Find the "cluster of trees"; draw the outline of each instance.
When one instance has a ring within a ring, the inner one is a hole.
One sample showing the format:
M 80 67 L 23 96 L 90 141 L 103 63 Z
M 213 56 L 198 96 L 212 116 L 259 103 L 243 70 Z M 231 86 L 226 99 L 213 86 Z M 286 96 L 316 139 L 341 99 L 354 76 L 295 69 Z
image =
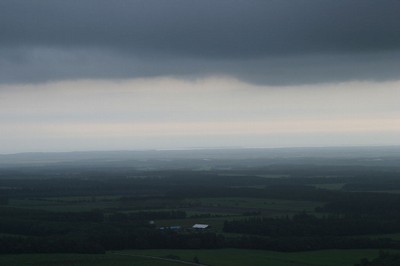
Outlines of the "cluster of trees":
M 179 233 L 172 231 L 165 231 L 149 228 L 118 228 L 106 226 L 97 227 L 95 226 L 86 232 L 77 232 L 61 235 L 57 235 L 38 237 L 34 237 L 0 236 L 0 254 L 13 253 L 103 253 L 107 250 L 136 249 L 154 249 L 158 248 L 179 249 L 192 249 L 219 248 L 224 247 L 225 243 L 223 236 L 208 232 L 200 233 Z
M 315 209 L 319 212 L 353 215 L 374 216 L 382 218 L 400 218 L 400 195 L 396 194 L 382 193 L 372 193 L 358 192 L 356 193 L 348 193 L 344 194 L 342 198 L 336 199 L 327 203 L 322 207 Z
M 347 236 L 369 234 L 380 234 L 391 233 L 400 231 L 400 219 L 394 219 L 390 220 L 352 215 L 348 216 L 330 215 L 319 218 L 313 215 L 310 215 L 303 212 L 292 217 L 269 218 L 265 217 L 254 217 L 245 219 L 229 221 L 225 221 L 223 229 L 225 232 L 278 237 L 293 237 L 297 236 L 301 237 L 316 236 Z
M 55 212 L 39 210 L 2 207 L 0 219 L 0 253 L 57 252 L 101 253 L 106 250 L 156 248 L 215 248 L 223 246 L 223 242 L 216 233 L 202 232 L 179 233 L 167 230 L 163 231 L 148 223 L 152 219 L 182 219 L 186 217 L 186 212 L 180 211 L 144 211 L 127 213 L 119 212 L 108 213 L 100 210 L 84 212 Z
M 184 189 L 172 189 L 165 194 L 166 197 L 192 198 L 213 197 L 217 197 L 221 198 L 226 197 L 264 198 L 291 200 L 321 201 L 324 202 L 339 199 L 344 193 L 337 191 L 331 191 L 319 189 L 312 186 L 302 185 L 276 184 L 266 186 L 263 188 L 239 187 L 227 187 L 189 186 Z
M 0 254 L 32 253 L 105 253 L 105 248 L 98 243 L 89 239 L 79 236 L 64 236 L 54 235 L 52 236 L 41 237 L 25 236 L 0 236 Z
M 0 219 L 0 233 L 7 234 L 12 234 L 28 236 L 44 236 L 59 235 L 68 233 L 82 227 L 83 225 L 101 223 L 104 219 L 104 214 L 100 211 L 76 212 L 53 212 L 41 210 L 40 210 L 0 207 L 1 214 Z
M 400 190 L 400 183 L 391 181 L 387 182 L 376 182 L 378 181 L 372 182 L 365 182 L 359 181 L 361 182 L 348 183 L 344 185 L 342 189 L 346 191 L 383 191 Z
M 125 222 L 142 221 L 146 221 L 158 219 L 184 219 L 188 216 L 187 215 L 185 211 L 178 211 L 173 210 L 169 211 L 155 211 L 149 212 L 143 211 L 126 213 L 120 212 L 116 212 L 109 215 L 108 215 L 107 219 L 112 222 Z
M 8 197 L 2 196 L 0 196 L 0 205 L 8 205 L 9 200 Z
M 336 236 L 324 237 L 319 236 L 313 237 L 276 237 L 276 238 L 257 236 L 236 236 L 224 237 L 223 235 L 210 232 L 195 232 L 185 233 L 166 230 L 159 230 L 152 228 L 139 227 L 133 228 L 118 228 L 106 226 L 93 226 L 93 228 L 87 228 L 86 232 L 78 232 L 62 235 L 57 235 L 38 237 L 27 237 L 5 236 L 0 236 L 0 253 L 64 253 L 102 253 L 106 250 L 137 249 L 207 249 L 230 248 L 262 249 L 280 251 L 301 251 L 321 249 L 352 248 L 377 248 L 381 249 L 396 248 L 400 248 L 400 242 L 387 239 L 376 239 L 345 237 L 334 237 Z
M 119 212 L 106 213 L 100 210 L 96 210 L 83 212 L 55 212 L 40 210 L 2 207 L 0 210 L 1 214 L 0 219 L 0 233 L 7 234 L 11 234 L 29 236 L 45 236 L 60 235 L 82 231 L 92 227 L 101 225 L 119 229 L 128 226 L 133 228 L 140 227 L 152 227 L 149 223 L 150 220 L 161 219 L 183 219 L 187 216 L 186 212 L 173 210 L 165 211 L 157 211 Z
M 371 261 L 366 258 L 361 259 L 360 263 L 355 264 L 355 266 L 396 266 L 400 265 L 400 254 L 396 254 L 387 252 L 381 251 L 378 257 L 372 260 Z

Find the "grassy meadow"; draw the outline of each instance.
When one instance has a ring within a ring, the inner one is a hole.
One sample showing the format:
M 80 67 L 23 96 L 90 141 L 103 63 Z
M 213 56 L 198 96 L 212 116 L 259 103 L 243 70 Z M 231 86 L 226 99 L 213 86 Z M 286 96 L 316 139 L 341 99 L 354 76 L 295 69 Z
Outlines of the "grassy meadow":
M 234 249 L 208 250 L 172 250 L 162 249 L 160 250 L 132 250 L 113 252 L 108 252 L 104 255 L 78 254 L 34 254 L 4 255 L 0 256 L 0 265 L 15 266 L 27 265 L 28 266 L 56 266 L 60 265 L 71 266 L 123 266 L 127 265 L 144 266 L 172 266 L 185 265 L 185 262 L 192 262 L 196 256 L 200 264 L 215 266 L 257 266 L 262 265 L 285 266 L 352 266 L 362 258 L 373 258 L 377 256 L 379 251 L 367 249 L 363 250 L 328 250 L 301 252 L 292 252 L 288 253 L 269 251 Z M 173 258 L 183 261 L 177 262 L 162 260 Z M 159 259 L 149 257 L 159 257 Z

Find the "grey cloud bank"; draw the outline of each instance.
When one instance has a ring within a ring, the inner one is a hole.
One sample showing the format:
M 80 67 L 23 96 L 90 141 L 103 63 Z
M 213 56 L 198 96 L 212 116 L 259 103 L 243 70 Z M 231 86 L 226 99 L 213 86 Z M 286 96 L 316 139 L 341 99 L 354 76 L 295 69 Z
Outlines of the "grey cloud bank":
M 189 79 L 211 76 L 234 76 L 249 83 L 276 85 L 291 85 L 313 83 L 338 82 L 356 80 L 365 80 L 374 81 L 395 80 L 399 79 L 400 59 L 400 52 L 390 52 L 374 54 L 321 54 L 240 60 L 232 59 L 197 59 L 181 57 L 147 58 L 138 57 L 134 55 L 128 56 L 112 53 L 105 53 L 100 50 L 72 50 L 44 49 L 33 49 L 21 55 L 18 50 L 10 52 L 5 56 L 10 58 L 0 61 L 0 82 L 9 83 L 55 81 L 59 80 L 96 78 L 101 79 L 117 79 L 165 76 L 173 76 L 178 78 Z
M 329 0 L 313 1 L 309 0 L 243 1 L 176 0 L 116 1 L 94 0 L 67 1 L 51 0 L 2 0 L 0 4 L 0 83 L 17 83 L 86 78 L 122 78 L 160 76 L 194 77 L 212 75 L 232 75 L 249 82 L 280 85 L 353 80 L 383 80 L 399 78 L 400 56 L 400 1 L 344 0 Z

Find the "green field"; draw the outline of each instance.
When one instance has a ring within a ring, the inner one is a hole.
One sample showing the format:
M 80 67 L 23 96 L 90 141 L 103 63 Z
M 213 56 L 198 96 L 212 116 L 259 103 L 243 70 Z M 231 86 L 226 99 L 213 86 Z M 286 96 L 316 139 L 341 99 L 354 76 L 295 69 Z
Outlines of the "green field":
M 203 198 L 195 200 L 190 200 L 193 205 L 198 205 L 204 208 L 208 208 L 207 211 L 218 213 L 232 213 L 234 214 L 252 211 L 260 211 L 267 215 L 280 215 L 291 214 L 299 212 L 304 210 L 309 212 L 313 212 L 316 207 L 321 205 L 321 203 L 309 201 L 302 201 L 270 199 L 265 199 L 238 197 L 226 197 L 222 198 Z
M 105 265 L 115 266 L 119 265 L 152 266 L 172 266 L 185 265 L 184 263 L 161 260 L 167 258 L 174 257 L 187 262 L 193 262 L 193 258 L 196 256 L 201 264 L 213 266 L 257 266 L 262 265 L 285 266 L 352 266 L 362 258 L 366 257 L 370 259 L 378 256 L 378 250 L 330 250 L 288 253 L 256 250 L 230 249 L 222 249 L 220 250 L 133 250 L 117 252 L 112 252 L 102 255 L 76 254 L 33 254 L 11 255 L 4 255 L 0 256 L 0 265 L 15 266 L 27 265 L 28 266 L 54 266 L 58 265 L 79 266 Z M 144 255 L 149 256 L 159 257 L 161 259 L 140 257 Z
M 335 190 L 341 190 L 345 184 L 346 183 L 330 183 L 326 184 L 314 184 L 313 186 L 320 189 Z
M 177 256 L 186 261 L 193 261 L 193 257 L 197 256 L 201 264 L 219 266 L 255 266 L 262 265 L 285 266 L 293 266 L 297 265 L 302 266 L 310 265 L 317 266 L 352 266 L 362 258 L 373 258 L 378 256 L 378 250 L 329 250 L 302 252 L 292 252 L 288 253 L 280 252 L 256 250 L 230 249 L 223 249 L 219 250 L 136 250 L 120 252 L 126 254 L 157 256 L 163 257 L 171 254 Z
M 126 256 L 108 253 L 103 255 L 79 254 L 33 254 L 11 255 L 4 255 L 0 256 L 0 265 L 9 266 L 59 266 L 129 266 L 133 265 L 138 266 L 173 266 L 184 265 L 184 264 L 175 262 L 165 261 L 158 259 L 147 258 L 130 256 Z
M 65 197 L 43 198 L 31 199 L 33 198 L 15 199 L 10 200 L 8 205 L 13 207 L 34 209 L 58 212 L 81 212 L 102 209 L 108 209 L 126 211 L 144 210 L 151 209 L 151 210 L 158 209 L 175 209 L 181 205 L 181 200 L 159 199 L 149 199 L 130 201 L 125 201 L 121 200 L 121 196 L 108 197 L 106 196 L 102 196 L 98 197 Z
M 74 197 L 59 199 L 60 198 L 47 199 L 13 199 L 9 201 L 9 206 L 20 208 L 25 208 L 50 211 L 59 212 L 79 212 L 88 211 L 96 209 L 102 209 L 119 207 L 118 202 L 109 200 L 94 200 L 96 201 L 88 200 L 79 200 Z

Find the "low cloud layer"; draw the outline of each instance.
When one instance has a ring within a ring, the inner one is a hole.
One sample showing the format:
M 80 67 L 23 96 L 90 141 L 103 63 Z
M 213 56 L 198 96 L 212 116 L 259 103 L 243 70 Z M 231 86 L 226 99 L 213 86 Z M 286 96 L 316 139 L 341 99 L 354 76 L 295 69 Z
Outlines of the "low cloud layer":
M 136 1 L 78 0 L 67 1 L 61 0 L 2 0 L 0 4 L 0 83 L 23 83 L 86 78 L 124 78 L 170 76 L 193 78 L 204 76 L 231 75 L 251 83 L 280 85 L 346 81 L 351 80 L 384 80 L 399 79 L 400 55 L 400 15 L 400 1 L 390 0 L 324 0 L 320 1 L 298 0 L 272 0 L 268 1 L 246 0 L 217 1 L 205 0 L 140 0 Z
M 0 153 L 9 153 L 27 151 L 115 150 L 124 149 L 174 149 L 179 148 L 224 146 L 263 147 L 360 145 L 400 145 L 400 108 L 399 104 L 400 82 L 350 82 L 338 84 L 291 86 L 261 86 L 224 78 L 211 78 L 195 80 L 189 82 L 171 78 L 139 79 L 112 81 L 97 80 L 75 81 L 30 85 L 0 85 Z

